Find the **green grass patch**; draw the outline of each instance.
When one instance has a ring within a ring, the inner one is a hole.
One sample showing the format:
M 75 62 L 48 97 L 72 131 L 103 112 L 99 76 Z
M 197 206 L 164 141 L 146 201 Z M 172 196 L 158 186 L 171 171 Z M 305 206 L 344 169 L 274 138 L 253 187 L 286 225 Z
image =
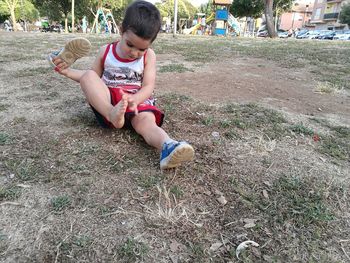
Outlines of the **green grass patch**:
M 10 136 L 6 133 L 2 132 L 0 132 L 0 145 L 4 145 L 9 143 L 11 140 Z
M 123 259 L 127 262 L 135 262 L 138 260 L 144 261 L 143 260 L 147 255 L 149 251 L 149 248 L 145 243 L 137 241 L 132 238 L 128 238 L 126 242 L 118 249 L 118 253 L 119 257 Z
M 11 186 L 4 186 L 0 187 L 0 201 L 11 201 L 17 199 L 21 194 L 21 188 L 13 185 L 9 185 Z
M 322 153 L 337 159 L 344 160 L 349 160 L 350 162 L 350 144 L 349 140 L 345 141 L 341 138 L 332 136 L 322 136 L 321 143 L 321 144 L 318 148 L 318 150 Z
M 66 209 L 70 206 L 72 202 L 70 197 L 66 195 L 61 196 L 53 197 L 51 200 L 51 205 L 52 209 L 56 212 L 58 212 L 62 211 Z
M 184 193 L 184 192 L 181 188 L 180 186 L 175 185 L 170 188 L 170 193 L 171 193 L 178 199 L 182 197 L 183 197 Z
M 5 104 L 0 104 L 0 113 L 2 111 L 6 111 L 10 106 L 11 105 Z
M 165 65 L 160 67 L 159 72 L 162 73 L 169 72 L 173 72 L 182 73 L 188 71 L 194 71 L 192 70 L 187 68 L 182 64 L 168 64 L 170 65 Z
M 273 110 L 264 108 L 259 106 L 255 104 L 245 104 L 241 105 L 237 104 L 228 104 L 223 106 L 221 110 L 225 117 L 225 126 L 235 127 L 243 130 L 248 129 L 258 129 L 266 135 L 271 139 L 279 138 L 285 133 L 285 129 L 283 125 L 287 122 L 281 113 Z M 223 126 L 221 121 L 221 126 Z
M 276 220 L 281 226 L 285 222 L 290 222 L 299 227 L 306 227 L 312 225 L 320 225 L 326 222 L 333 220 L 335 217 L 333 213 L 329 208 L 327 204 L 327 186 L 323 183 L 317 182 L 318 178 L 305 178 L 281 176 L 274 182 L 270 194 L 272 204 L 267 210 L 270 215 L 270 219 Z
M 149 189 L 153 187 L 159 183 L 162 179 L 159 176 L 143 175 L 137 178 L 137 182 L 139 186 L 145 189 Z
M 314 134 L 314 130 L 305 126 L 303 123 L 299 123 L 297 124 L 292 125 L 288 128 L 292 131 L 298 134 L 308 135 L 312 135 Z
M 350 161 L 350 128 L 343 126 L 333 126 L 326 122 L 321 123 L 328 128 L 332 133 L 328 135 L 321 135 L 321 142 L 317 150 L 322 153 L 332 157 L 336 159 L 342 160 L 346 160 Z
M 10 160 L 6 162 L 5 161 L 5 166 L 16 175 L 17 178 L 23 181 L 28 181 L 36 179 L 38 174 L 38 167 L 36 163 L 33 159 L 28 158 L 21 161 L 17 160 Z

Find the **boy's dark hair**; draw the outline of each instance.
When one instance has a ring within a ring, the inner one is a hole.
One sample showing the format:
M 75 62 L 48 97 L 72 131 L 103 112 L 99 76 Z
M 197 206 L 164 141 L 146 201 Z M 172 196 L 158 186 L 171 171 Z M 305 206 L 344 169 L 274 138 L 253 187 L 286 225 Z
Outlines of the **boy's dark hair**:
M 154 41 L 159 31 L 161 26 L 161 22 L 159 10 L 155 7 L 152 3 L 140 0 L 142 1 L 136 1 L 132 3 L 127 7 L 124 18 L 122 24 L 122 33 L 123 33 L 129 30 L 138 36 L 144 39 Z

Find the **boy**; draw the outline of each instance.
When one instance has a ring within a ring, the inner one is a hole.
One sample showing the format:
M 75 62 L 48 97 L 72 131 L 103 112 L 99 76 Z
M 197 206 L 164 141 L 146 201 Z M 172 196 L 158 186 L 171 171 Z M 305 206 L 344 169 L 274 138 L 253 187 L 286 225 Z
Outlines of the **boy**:
M 161 151 L 160 168 L 165 169 L 176 167 L 183 163 L 192 159 L 194 155 L 194 148 L 186 142 L 179 142 L 171 139 L 161 127 L 164 115 L 159 109 L 154 106 L 154 100 L 152 96 L 155 84 L 156 68 L 156 56 L 150 46 L 157 36 L 161 26 L 160 13 L 154 5 L 145 1 L 136 1 L 128 6 L 122 24 L 120 41 L 103 46 L 100 50 L 90 70 L 76 70 L 69 68 L 70 64 L 59 56 L 53 57 L 52 61 L 56 66 L 55 70 L 61 74 L 79 83 L 100 124 L 104 127 L 116 128 L 131 127 L 150 145 Z

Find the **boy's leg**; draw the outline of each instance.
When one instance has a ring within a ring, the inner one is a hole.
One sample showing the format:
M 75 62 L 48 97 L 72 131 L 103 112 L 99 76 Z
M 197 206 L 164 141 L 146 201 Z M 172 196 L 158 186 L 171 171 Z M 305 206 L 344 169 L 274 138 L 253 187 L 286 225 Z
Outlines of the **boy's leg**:
M 180 165 L 184 162 L 192 160 L 194 155 L 194 150 L 192 146 L 185 142 L 178 142 L 171 139 L 165 131 L 156 124 L 154 114 L 151 112 L 141 112 L 132 118 L 131 123 L 136 132 L 142 136 L 148 144 L 156 148 L 161 151 L 160 169 L 166 169 L 176 167 Z
M 124 116 L 127 106 L 127 100 L 126 96 L 123 96 L 121 101 L 114 106 L 111 103 L 111 96 L 108 88 L 105 84 L 100 78 L 95 71 L 89 70 L 81 77 L 80 82 L 81 88 L 84 93 L 87 100 L 92 107 L 102 115 L 109 121 L 117 128 L 123 127 L 124 123 Z
M 170 139 L 168 135 L 163 129 L 156 125 L 155 118 L 154 114 L 151 112 L 140 112 L 139 114 L 134 116 L 131 121 L 131 123 L 136 132 L 142 136 L 148 145 L 152 146 L 160 151 L 162 150 L 163 143 Z

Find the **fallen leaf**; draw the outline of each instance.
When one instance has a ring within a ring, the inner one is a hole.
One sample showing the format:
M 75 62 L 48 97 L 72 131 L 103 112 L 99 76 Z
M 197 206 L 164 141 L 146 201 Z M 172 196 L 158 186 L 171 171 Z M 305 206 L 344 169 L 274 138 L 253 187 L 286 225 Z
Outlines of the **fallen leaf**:
M 221 197 L 217 198 L 217 200 L 220 204 L 225 205 L 227 204 L 227 201 L 224 196 L 219 196 Z
M 180 244 L 175 240 L 173 240 L 170 244 L 170 250 L 175 253 L 178 252 Z
M 249 240 L 248 240 L 246 241 L 245 241 L 239 244 L 236 250 L 236 256 L 238 260 L 239 258 L 239 254 L 244 250 L 250 245 L 257 247 L 259 247 L 259 244 L 253 241 Z
M 244 228 L 252 228 L 256 226 L 256 224 L 254 223 L 248 223 L 244 225 Z
M 215 251 L 219 249 L 223 244 L 224 243 L 218 242 L 213 244 L 212 244 L 210 248 L 210 250 L 214 252 Z
M 267 191 L 265 190 L 262 191 L 263 196 L 267 199 L 269 199 L 269 196 Z

